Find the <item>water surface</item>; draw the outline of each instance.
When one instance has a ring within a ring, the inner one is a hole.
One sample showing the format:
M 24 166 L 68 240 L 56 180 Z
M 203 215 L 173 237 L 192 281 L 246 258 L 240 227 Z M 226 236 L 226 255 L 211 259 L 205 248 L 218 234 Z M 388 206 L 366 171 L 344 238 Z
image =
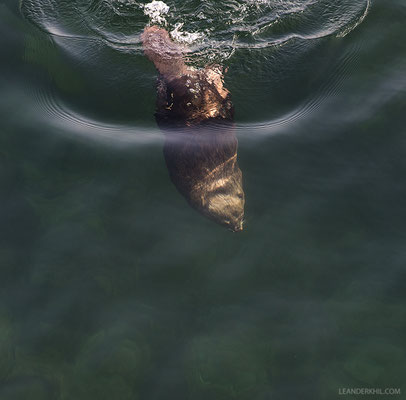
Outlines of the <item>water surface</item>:
M 405 388 L 405 261 L 405 165 L 406 49 L 406 6 L 403 0 L 306 0 L 167 1 L 168 12 L 148 15 L 144 2 L 123 0 L 61 1 L 8 0 L 0 2 L 1 95 L 0 104 L 0 398 L 5 400 L 176 399 L 335 399 L 341 387 Z M 246 203 L 244 231 L 235 235 L 193 211 L 170 182 L 162 153 L 164 139 L 154 120 L 156 70 L 142 54 L 139 34 L 157 15 L 175 39 L 189 46 L 188 62 L 196 67 L 215 62 L 228 67 L 225 83 L 234 101 L 239 164 L 243 172 Z

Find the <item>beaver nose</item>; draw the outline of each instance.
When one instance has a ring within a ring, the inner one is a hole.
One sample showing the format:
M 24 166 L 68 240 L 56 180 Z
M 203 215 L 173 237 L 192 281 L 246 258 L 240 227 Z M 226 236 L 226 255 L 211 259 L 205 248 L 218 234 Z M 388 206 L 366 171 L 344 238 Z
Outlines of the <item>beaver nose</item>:
M 239 221 L 234 227 L 234 232 L 239 232 L 243 230 L 243 221 Z

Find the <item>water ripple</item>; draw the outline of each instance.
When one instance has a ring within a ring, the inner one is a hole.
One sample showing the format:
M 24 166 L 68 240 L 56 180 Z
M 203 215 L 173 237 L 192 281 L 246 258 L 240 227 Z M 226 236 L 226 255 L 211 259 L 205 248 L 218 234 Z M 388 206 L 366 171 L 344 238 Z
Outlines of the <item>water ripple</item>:
M 111 144 L 120 145 L 137 144 L 147 144 L 162 141 L 162 136 L 157 130 L 155 135 L 153 130 L 140 127 L 135 128 L 130 124 L 109 123 L 100 120 L 96 120 L 81 114 L 77 111 L 72 109 L 60 99 L 50 90 L 37 89 L 31 88 L 31 94 L 34 98 L 33 105 L 34 109 L 32 114 L 35 115 L 36 120 L 40 119 L 41 124 L 45 124 L 53 127 L 56 131 L 70 135 L 74 134 L 84 138 L 103 142 L 107 141 Z
M 34 0 L 22 0 L 21 11 L 27 19 L 54 37 L 54 42 L 68 53 L 79 64 L 88 63 L 104 44 L 119 53 L 142 54 L 139 35 L 148 23 L 159 23 L 165 26 L 177 40 L 188 42 L 187 60 L 197 65 L 209 62 L 223 62 L 238 52 L 251 51 L 261 55 L 265 48 L 281 52 L 285 64 L 295 64 L 297 54 L 306 52 L 311 46 L 304 44 L 318 41 L 326 36 L 344 37 L 362 23 L 369 12 L 371 0 L 340 0 L 333 3 L 326 0 L 256 0 L 231 0 L 222 4 L 213 0 L 202 2 L 171 0 L 150 3 L 132 0 L 78 0 L 74 2 L 49 0 L 41 0 L 41 4 Z M 155 140 L 159 135 L 151 135 L 148 129 L 138 128 L 134 135 L 134 126 L 123 124 L 109 124 L 84 115 L 70 107 L 61 94 L 40 90 L 35 93 L 35 100 L 44 118 L 56 128 L 90 137 L 111 139 L 128 142 L 139 142 Z M 287 127 L 317 113 L 327 99 L 336 95 L 347 73 L 357 56 L 359 49 L 353 48 L 335 61 L 328 78 L 299 102 L 286 108 L 274 119 L 252 124 L 250 128 L 260 135 L 264 131 L 270 132 Z M 246 125 L 239 125 L 235 128 L 241 133 L 247 129 Z M 286 47 L 297 42 L 301 44 Z M 90 68 L 98 68 L 95 63 Z
M 370 0 L 341 0 L 333 2 L 325 0 L 283 0 L 232 0 L 225 2 L 208 1 L 200 2 L 174 0 L 146 2 L 131 0 L 94 0 L 90 2 L 79 0 L 74 2 L 47 0 L 42 0 L 40 6 L 36 0 L 22 0 L 21 11 L 26 18 L 50 34 L 60 36 L 86 37 L 90 39 L 99 39 L 120 51 L 128 50 L 139 51 L 139 35 L 147 23 L 157 23 L 165 26 L 176 40 L 187 43 L 190 47 L 189 60 L 196 63 L 213 61 L 221 62 L 230 57 L 238 49 L 261 49 L 274 46 L 279 46 L 294 39 L 313 40 L 332 35 L 342 37 L 347 35 L 363 22 L 370 9 Z

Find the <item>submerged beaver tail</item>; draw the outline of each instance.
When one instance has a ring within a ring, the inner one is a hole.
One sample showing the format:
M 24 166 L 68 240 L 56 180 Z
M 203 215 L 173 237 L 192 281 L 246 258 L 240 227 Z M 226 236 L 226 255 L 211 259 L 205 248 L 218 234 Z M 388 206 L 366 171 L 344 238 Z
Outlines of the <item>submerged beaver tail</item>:
M 182 50 L 180 46 L 172 41 L 167 30 L 154 26 L 150 26 L 145 29 L 141 36 L 141 39 L 144 51 L 147 57 L 152 61 L 159 72 L 166 77 L 174 76 L 185 73 L 187 68 L 184 62 Z

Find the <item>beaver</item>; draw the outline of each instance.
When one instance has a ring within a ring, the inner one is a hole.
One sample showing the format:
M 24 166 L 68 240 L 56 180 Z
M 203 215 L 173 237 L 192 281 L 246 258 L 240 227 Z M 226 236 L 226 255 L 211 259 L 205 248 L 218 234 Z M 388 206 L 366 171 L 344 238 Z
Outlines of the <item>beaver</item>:
M 220 66 L 211 65 L 199 70 L 186 65 L 184 60 L 182 47 L 173 41 L 165 29 L 154 26 L 146 27 L 141 37 L 144 53 L 154 64 L 159 73 L 157 84 L 157 96 L 155 117 L 158 125 L 165 134 L 164 155 L 170 177 L 175 186 L 193 208 L 214 221 L 234 231 L 241 231 L 243 227 L 245 197 L 242 184 L 242 173 L 237 163 L 237 148 L 238 144 L 235 134 L 233 121 L 234 117 L 234 109 L 229 91 L 223 86 L 223 71 Z

